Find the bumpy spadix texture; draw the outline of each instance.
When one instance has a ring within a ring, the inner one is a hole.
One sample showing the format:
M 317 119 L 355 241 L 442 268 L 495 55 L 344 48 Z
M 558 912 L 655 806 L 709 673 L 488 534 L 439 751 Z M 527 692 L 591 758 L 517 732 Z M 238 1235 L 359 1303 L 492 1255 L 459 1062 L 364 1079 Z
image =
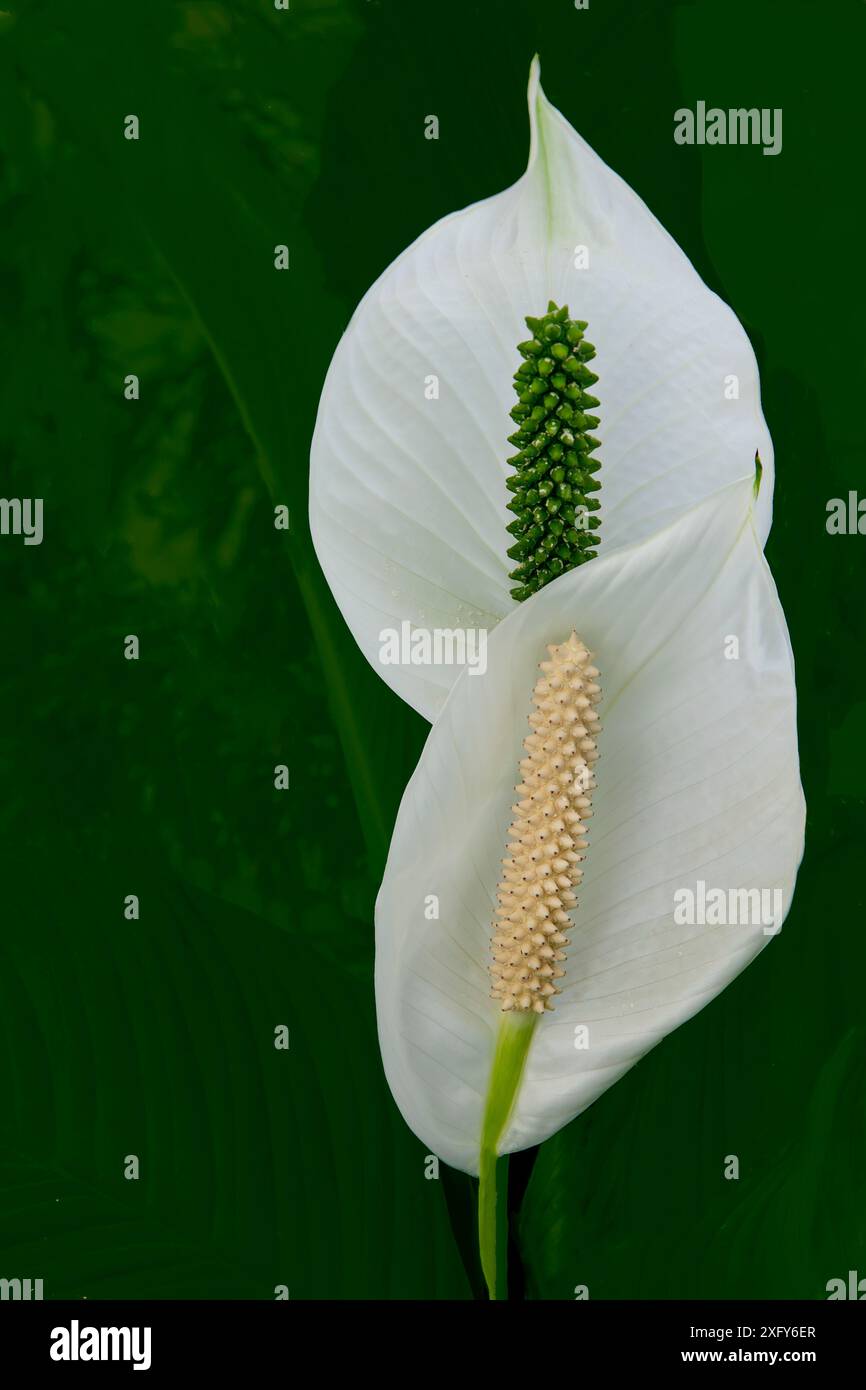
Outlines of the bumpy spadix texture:
M 599 405 L 599 401 L 585 390 L 599 379 L 585 364 L 595 357 L 595 348 L 583 338 L 587 322 L 569 319 L 567 306 L 560 308 L 552 300 L 544 318 L 525 318 L 533 337 L 517 347 L 525 359 L 513 377 L 519 401 L 510 413 L 520 426 L 508 439 L 519 451 L 507 461 L 515 468 L 506 485 L 515 495 L 508 507 L 516 516 L 506 529 L 518 538 L 507 554 L 520 562 L 508 577 L 520 581 L 510 594 L 520 602 L 561 574 L 592 558 L 596 554 L 599 502 L 593 495 L 601 486 L 595 477 L 601 461 L 590 456 L 600 443 L 590 432 L 599 425 L 598 417 L 586 413 Z
M 500 1001 L 502 1010 L 545 1012 L 553 1009 L 552 997 L 560 992 L 554 981 L 563 977 L 569 912 L 578 903 L 574 890 L 582 875 L 585 823 L 591 814 L 592 766 L 598 758 L 596 739 L 600 724 L 595 708 L 601 692 L 587 646 L 573 633 L 565 643 L 548 646 L 549 660 L 541 663 L 541 675 L 536 683 L 529 723 L 532 731 L 523 742 L 527 757 L 520 762 L 522 776 L 505 858 L 492 944 L 492 996 Z

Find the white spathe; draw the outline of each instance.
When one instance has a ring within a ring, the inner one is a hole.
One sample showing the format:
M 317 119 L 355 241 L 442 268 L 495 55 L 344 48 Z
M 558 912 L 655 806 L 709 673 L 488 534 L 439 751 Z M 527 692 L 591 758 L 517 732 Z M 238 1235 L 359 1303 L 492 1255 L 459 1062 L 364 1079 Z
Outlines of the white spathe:
M 703 284 L 692 264 L 635 193 L 595 154 L 544 96 L 535 59 L 529 81 L 530 153 L 527 171 L 509 190 L 440 220 L 399 256 L 363 298 L 336 351 L 323 389 L 311 452 L 310 525 L 319 559 L 342 613 L 367 658 L 396 691 L 428 719 L 435 717 L 455 677 L 454 667 L 400 667 L 379 664 L 379 633 L 406 620 L 423 628 L 491 628 L 512 610 L 508 491 L 513 373 L 521 361 L 515 346 L 530 336 L 523 317 L 545 313 L 550 298 L 589 324 L 586 335 L 597 349 L 598 399 L 603 553 L 648 535 L 753 468 L 758 450 L 765 470 L 755 521 L 762 543 L 770 527 L 772 503 L 772 446 L 761 411 L 756 361 L 745 333 L 732 311 Z
M 480 1128 L 500 1010 L 489 994 L 490 930 L 534 681 L 547 647 L 576 632 L 593 651 L 601 685 L 599 757 L 583 879 L 555 1011 L 540 1018 L 501 1153 L 540 1143 L 583 1110 L 663 1037 L 706 1004 L 772 939 L 760 926 L 676 925 L 674 894 L 699 882 L 725 889 L 779 889 L 787 913 L 803 846 L 805 807 L 799 779 L 794 669 L 785 620 L 756 529 L 749 480 L 694 508 L 667 529 L 562 576 L 507 617 L 490 636 L 485 677 L 460 676 L 430 734 L 401 805 L 376 910 L 376 992 L 380 1041 L 388 1080 L 405 1120 L 431 1151 L 458 1168 L 477 1173 Z M 580 1026 L 588 1028 L 588 1047 L 574 1047 Z M 438 918 L 431 914 L 431 895 L 438 897 Z

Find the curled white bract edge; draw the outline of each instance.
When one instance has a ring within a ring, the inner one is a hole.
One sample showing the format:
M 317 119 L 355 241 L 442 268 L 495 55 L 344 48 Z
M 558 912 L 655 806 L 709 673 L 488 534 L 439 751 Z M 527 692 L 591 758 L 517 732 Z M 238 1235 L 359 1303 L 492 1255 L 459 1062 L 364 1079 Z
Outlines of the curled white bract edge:
M 311 451 L 310 522 L 318 557 L 342 613 L 366 657 L 399 695 L 432 721 L 457 676 L 453 665 L 382 665 L 380 634 L 405 622 L 426 629 L 492 628 L 516 607 L 509 591 L 507 464 L 517 343 L 528 337 L 524 316 L 544 313 L 551 298 L 588 323 L 587 338 L 596 346 L 601 448 L 602 553 L 644 538 L 754 468 L 756 450 L 765 470 L 754 522 L 762 544 L 771 526 L 773 448 L 761 411 L 757 366 L 748 338 L 732 311 L 703 283 L 689 260 L 640 199 L 592 150 L 544 96 L 535 59 L 529 81 L 530 153 L 527 171 L 511 188 L 438 221 L 396 259 L 364 297 L 336 350 L 323 390 Z
M 380 1042 L 389 1085 L 408 1124 L 431 1151 L 458 1168 L 477 1173 L 479 1135 L 501 1010 L 489 991 L 491 925 L 531 694 L 546 647 L 576 631 L 593 653 L 601 684 L 599 757 L 588 848 L 556 1011 L 540 1017 L 501 1152 L 539 1144 L 589 1105 L 655 1044 L 714 997 L 772 939 L 765 920 L 719 925 L 677 921 L 676 894 L 683 889 L 762 890 L 788 911 L 803 847 L 804 803 L 799 777 L 794 669 L 785 621 L 756 527 L 750 478 L 689 510 L 667 528 L 560 577 L 505 618 L 490 636 L 485 676 L 460 675 L 435 723 L 402 801 L 376 911 L 376 995 Z

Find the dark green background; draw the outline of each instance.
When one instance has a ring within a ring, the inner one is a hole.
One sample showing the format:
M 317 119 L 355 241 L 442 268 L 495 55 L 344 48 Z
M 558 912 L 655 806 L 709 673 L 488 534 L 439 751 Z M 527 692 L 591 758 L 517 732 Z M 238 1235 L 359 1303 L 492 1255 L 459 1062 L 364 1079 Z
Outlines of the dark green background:
M 776 521 L 768 548 L 796 652 L 809 847 L 784 933 L 743 977 L 540 1152 L 515 1223 L 514 1286 L 531 1297 L 568 1298 L 584 1282 L 593 1297 L 824 1297 L 827 1279 L 866 1268 L 863 851 L 866 811 L 863 538 L 826 535 L 825 505 L 864 476 L 863 4 L 618 0 L 505 3 L 297 0 L 282 14 L 268 1 L 2 0 L 0 88 L 1 494 L 45 497 L 44 545 L 0 537 L 2 656 L 0 843 L 0 1277 L 43 1277 L 46 1297 L 270 1297 L 279 1282 L 296 1298 L 471 1297 L 457 1242 L 469 1210 L 462 1179 L 424 1180 L 424 1148 L 403 1126 L 380 1073 L 372 995 L 372 907 L 400 794 L 421 748 L 426 727 L 360 660 L 319 575 L 305 523 L 308 450 L 322 377 L 355 304 L 383 267 L 437 217 L 513 183 L 526 162 L 526 69 L 537 48 L 549 97 L 647 202 L 746 325 L 760 360 L 764 402 L 777 453 Z M 696 103 L 784 108 L 783 153 L 674 146 L 673 110 Z M 273 766 L 290 765 L 291 791 L 273 790 Z M 273 270 L 275 244 L 291 246 L 291 271 Z M 123 377 L 141 376 L 141 401 L 123 400 Z M 291 507 L 290 533 L 272 527 L 277 502 Z M 123 660 L 125 634 L 140 636 L 141 660 Z M 126 894 L 140 895 L 141 921 L 123 919 Z M 122 139 L 126 114 L 140 116 L 140 141 Z M 439 142 L 422 138 L 427 113 L 440 116 Z M 272 1047 L 277 1024 L 291 1027 L 289 1052 Z M 123 1180 L 128 1153 L 140 1156 L 141 1180 Z M 740 1182 L 721 1176 L 729 1153 L 740 1156 Z

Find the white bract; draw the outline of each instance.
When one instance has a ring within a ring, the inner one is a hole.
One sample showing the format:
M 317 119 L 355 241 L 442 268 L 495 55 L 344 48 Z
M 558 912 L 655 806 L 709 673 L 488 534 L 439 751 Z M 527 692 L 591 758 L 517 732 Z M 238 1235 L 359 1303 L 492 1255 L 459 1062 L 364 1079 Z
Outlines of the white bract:
M 512 188 L 435 223 L 389 267 L 363 299 L 337 349 L 323 390 L 311 454 L 310 524 L 318 556 L 343 615 L 367 658 L 401 696 L 432 720 L 456 677 L 454 666 L 380 665 L 380 634 L 407 621 L 425 629 L 493 628 L 517 606 L 511 596 L 506 476 L 518 344 L 528 336 L 524 316 L 543 314 L 552 299 L 588 324 L 587 337 L 595 346 L 601 441 L 602 554 L 650 535 L 753 468 L 757 450 L 765 470 L 754 522 L 762 544 L 771 525 L 773 448 L 761 413 L 757 367 L 747 336 L 731 310 L 705 286 L 687 258 L 634 192 L 588 146 L 543 95 L 536 59 L 529 82 L 530 152 L 527 170 Z
M 765 920 L 723 925 L 682 922 L 674 896 L 703 882 L 711 888 L 777 891 L 787 912 L 803 845 L 804 805 L 798 770 L 794 669 L 785 620 L 761 547 L 762 519 L 747 479 L 694 506 L 663 531 L 614 550 L 556 580 L 505 617 L 490 636 L 486 676 L 460 675 L 434 725 L 401 805 L 376 913 L 376 989 L 380 1039 L 388 1080 L 405 1120 L 429 1149 L 454 1166 L 475 1174 L 495 1045 L 503 1014 L 489 987 L 491 927 L 533 686 L 548 644 L 562 643 L 574 630 L 592 651 L 601 686 L 599 754 L 584 871 L 554 1012 L 538 1018 L 518 1094 L 498 1147 L 502 1154 L 539 1143 L 577 1115 L 661 1039 L 714 997 L 771 939 Z

